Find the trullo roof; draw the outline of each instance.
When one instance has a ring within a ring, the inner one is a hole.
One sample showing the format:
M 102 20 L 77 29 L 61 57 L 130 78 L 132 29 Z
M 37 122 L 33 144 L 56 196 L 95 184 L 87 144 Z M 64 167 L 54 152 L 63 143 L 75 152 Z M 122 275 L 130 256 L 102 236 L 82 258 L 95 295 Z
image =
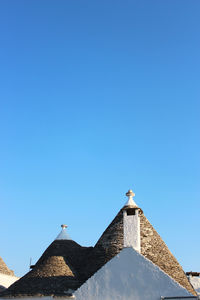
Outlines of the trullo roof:
M 7 267 L 7 266 L 1 257 L 0 258 L 0 273 L 7 275 L 9 275 L 14 276 L 14 272 Z
M 141 246 L 141 254 L 150 260 L 190 292 L 195 295 L 197 294 L 191 285 L 181 266 L 173 255 L 169 250 L 167 246 L 154 228 L 145 216 L 143 212 L 140 209 L 140 224 Z M 121 209 L 117 215 L 111 223 L 104 232 L 100 238 L 95 246 L 96 251 L 98 251 L 99 255 L 104 263 L 108 261 L 120 252 L 123 248 L 123 209 Z
M 79 287 L 89 278 L 99 270 L 105 264 L 119 253 L 123 248 L 124 237 L 123 228 L 123 208 L 130 204 L 129 201 L 119 212 L 111 223 L 104 232 L 94 247 L 83 247 L 67 237 L 62 231 L 57 238 L 47 249 L 38 261 L 33 269 L 22 278 L 11 286 L 3 294 L 9 296 L 42 295 L 49 295 L 70 294 L 70 290 L 75 290 Z M 159 235 L 144 215 L 141 209 L 131 201 L 131 206 L 139 208 L 140 218 L 141 254 L 152 262 L 191 293 L 196 296 L 196 293 L 189 281 L 182 268 Z M 129 197 L 134 195 L 132 193 Z
M 29 272 L 23 277 L 12 285 L 5 291 L 0 296 L 14 297 L 13 296 L 17 297 L 39 295 L 37 296 L 60 295 L 71 295 L 72 290 L 76 290 L 86 279 L 84 275 L 82 263 L 85 259 L 88 253 L 91 249 L 90 247 L 83 247 L 78 244 L 74 241 L 69 239 L 61 239 L 57 237 L 50 245 L 43 254 L 38 261 L 31 271 Z

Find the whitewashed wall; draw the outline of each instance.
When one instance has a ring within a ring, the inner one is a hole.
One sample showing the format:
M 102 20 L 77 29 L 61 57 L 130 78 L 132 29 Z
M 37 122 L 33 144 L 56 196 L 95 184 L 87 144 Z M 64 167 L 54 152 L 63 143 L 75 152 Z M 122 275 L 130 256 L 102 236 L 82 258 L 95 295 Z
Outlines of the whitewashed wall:
M 160 300 L 162 296 L 191 296 L 190 293 L 150 261 L 130 247 L 131 248 L 125 248 L 115 257 L 110 261 L 95 274 L 83 285 L 75 292 L 76 300 L 150 300 Z
M 0 273 L 0 285 L 6 288 L 7 288 L 17 280 L 19 279 L 18 277 L 7 275 Z
M 74 293 L 75 300 L 160 300 L 162 296 L 168 297 L 179 296 L 192 296 L 188 291 L 181 286 L 154 264 L 136 251 L 131 247 L 123 249 L 121 252 L 104 266 Z M 22 300 L 53 300 L 53 297 L 26 297 Z M 184 298 L 183 300 L 188 300 Z M 63 296 L 62 299 L 65 299 Z M 69 299 L 67 296 L 66 299 Z M 14 299 L 18 300 L 19 298 Z
M 189 279 L 192 285 L 198 294 L 199 296 L 200 294 L 200 277 L 193 276 L 189 276 Z

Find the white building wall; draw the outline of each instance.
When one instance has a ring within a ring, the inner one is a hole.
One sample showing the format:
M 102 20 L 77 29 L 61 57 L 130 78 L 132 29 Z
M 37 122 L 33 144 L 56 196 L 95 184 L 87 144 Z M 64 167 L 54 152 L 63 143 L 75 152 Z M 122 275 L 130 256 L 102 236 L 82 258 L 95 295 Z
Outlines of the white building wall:
M 1 273 L 0 274 L 0 285 L 6 288 L 7 288 L 12 284 L 20 278 L 17 277 L 8 275 Z
M 160 300 L 162 296 L 168 297 L 179 296 L 192 296 L 188 291 L 181 286 L 158 267 L 150 261 L 130 247 L 131 248 L 125 248 L 115 257 L 111 260 L 96 273 L 74 293 L 76 300 Z

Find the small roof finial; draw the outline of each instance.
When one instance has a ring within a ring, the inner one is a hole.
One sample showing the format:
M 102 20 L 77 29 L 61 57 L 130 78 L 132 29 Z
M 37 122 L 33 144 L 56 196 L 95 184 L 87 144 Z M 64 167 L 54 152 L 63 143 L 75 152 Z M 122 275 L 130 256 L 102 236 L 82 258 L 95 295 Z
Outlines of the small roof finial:
M 133 192 L 130 188 L 126 194 L 127 197 L 129 197 L 133 198 L 135 196 L 135 192 L 134 194 Z
M 68 226 L 64 224 L 62 224 L 61 227 L 63 229 L 67 228 Z
M 133 198 L 135 195 L 135 194 L 130 188 L 126 194 L 127 198 L 128 196 L 128 200 L 124 207 L 124 208 L 127 207 L 138 208 L 138 207 L 134 201 Z

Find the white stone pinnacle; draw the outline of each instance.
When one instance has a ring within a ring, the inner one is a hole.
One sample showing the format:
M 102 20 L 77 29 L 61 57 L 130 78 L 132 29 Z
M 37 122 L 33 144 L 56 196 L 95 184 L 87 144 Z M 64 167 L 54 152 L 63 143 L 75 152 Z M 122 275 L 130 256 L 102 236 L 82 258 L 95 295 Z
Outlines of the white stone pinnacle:
M 133 207 L 138 207 L 136 203 L 134 202 L 133 198 L 135 195 L 132 190 L 129 190 L 126 194 L 127 198 L 128 196 L 128 201 L 126 202 L 125 207 L 130 207 L 128 206 Z

